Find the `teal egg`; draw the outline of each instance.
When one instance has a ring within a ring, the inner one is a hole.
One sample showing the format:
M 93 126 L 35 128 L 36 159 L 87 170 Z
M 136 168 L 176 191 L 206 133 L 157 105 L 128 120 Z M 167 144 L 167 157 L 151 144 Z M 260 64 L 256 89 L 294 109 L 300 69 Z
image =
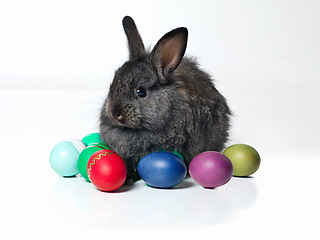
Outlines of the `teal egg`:
M 64 140 L 66 141 L 62 141 L 55 145 L 50 154 L 50 164 L 53 170 L 58 174 L 65 177 L 74 176 L 78 174 L 79 172 L 77 165 L 79 155 L 86 146 L 86 144 L 81 141 L 77 140 Z

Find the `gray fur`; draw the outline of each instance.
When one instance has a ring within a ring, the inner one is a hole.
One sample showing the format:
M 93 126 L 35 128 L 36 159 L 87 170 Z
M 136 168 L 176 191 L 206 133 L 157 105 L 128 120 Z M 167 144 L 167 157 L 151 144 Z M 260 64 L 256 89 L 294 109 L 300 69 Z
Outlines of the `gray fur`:
M 228 138 L 230 111 L 225 99 L 216 89 L 209 74 L 199 69 L 197 62 L 193 58 L 183 57 L 187 42 L 187 29 L 183 28 L 175 29 L 162 37 L 150 54 L 145 51 L 142 41 L 134 22 L 131 17 L 124 17 L 123 24 L 128 40 L 130 59 L 115 72 L 114 79 L 110 87 L 108 96 L 102 107 L 100 119 L 100 126 L 101 138 L 120 154 L 126 163 L 128 172 L 127 179 L 135 181 L 139 179 L 136 169 L 139 160 L 149 153 L 160 150 L 175 150 L 181 152 L 188 166 L 194 156 L 204 151 L 212 150 L 219 151 L 223 149 Z M 137 90 L 140 86 L 146 90 L 146 96 L 142 98 L 137 97 Z M 172 47 L 176 48 L 171 51 Z

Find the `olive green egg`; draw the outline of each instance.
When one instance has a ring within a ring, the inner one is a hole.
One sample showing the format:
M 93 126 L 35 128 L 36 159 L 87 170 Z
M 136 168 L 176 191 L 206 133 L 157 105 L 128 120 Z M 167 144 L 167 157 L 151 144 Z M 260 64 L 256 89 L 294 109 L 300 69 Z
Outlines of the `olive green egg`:
M 227 148 L 223 153 L 225 155 L 230 159 L 233 165 L 233 176 L 244 177 L 249 176 L 256 172 L 258 169 L 260 165 L 260 156 L 258 152 L 252 147 L 248 145 L 244 144 L 236 144 Z

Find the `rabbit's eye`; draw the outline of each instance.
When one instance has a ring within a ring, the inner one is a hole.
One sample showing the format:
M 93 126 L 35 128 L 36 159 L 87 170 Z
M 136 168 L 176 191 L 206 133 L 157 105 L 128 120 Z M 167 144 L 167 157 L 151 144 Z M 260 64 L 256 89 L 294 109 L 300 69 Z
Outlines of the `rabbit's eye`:
M 142 87 L 138 87 L 136 91 L 137 97 L 142 98 L 144 98 L 146 95 L 146 90 Z

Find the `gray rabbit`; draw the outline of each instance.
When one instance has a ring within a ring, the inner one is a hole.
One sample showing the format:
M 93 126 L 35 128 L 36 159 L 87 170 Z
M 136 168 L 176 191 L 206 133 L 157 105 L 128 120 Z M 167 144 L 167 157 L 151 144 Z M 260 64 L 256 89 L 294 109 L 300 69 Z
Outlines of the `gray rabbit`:
M 188 32 L 186 28 L 177 28 L 164 35 L 157 43 L 151 52 L 146 51 L 140 35 L 132 18 L 125 16 L 122 22 L 128 40 L 129 58 L 116 72 L 107 97 L 102 107 L 100 119 L 100 128 L 101 138 L 122 156 L 127 166 L 128 173 L 127 180 L 132 182 L 138 180 L 137 165 L 140 159 L 151 152 L 162 150 L 173 150 L 181 152 L 187 165 L 198 154 L 204 151 L 222 151 L 228 138 L 229 122 L 231 112 L 224 98 L 216 89 L 209 74 L 199 69 L 197 62 L 192 58 L 184 56 L 187 44 Z

